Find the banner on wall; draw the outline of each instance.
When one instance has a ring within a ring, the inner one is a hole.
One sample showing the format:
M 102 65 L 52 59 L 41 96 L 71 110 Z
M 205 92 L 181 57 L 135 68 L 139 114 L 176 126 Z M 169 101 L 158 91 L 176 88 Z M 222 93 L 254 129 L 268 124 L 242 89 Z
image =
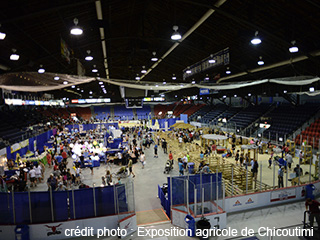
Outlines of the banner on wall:
M 294 188 L 290 188 L 288 189 L 284 189 L 276 191 L 272 191 L 271 193 L 271 197 L 270 202 L 281 201 L 296 198 L 296 189 Z

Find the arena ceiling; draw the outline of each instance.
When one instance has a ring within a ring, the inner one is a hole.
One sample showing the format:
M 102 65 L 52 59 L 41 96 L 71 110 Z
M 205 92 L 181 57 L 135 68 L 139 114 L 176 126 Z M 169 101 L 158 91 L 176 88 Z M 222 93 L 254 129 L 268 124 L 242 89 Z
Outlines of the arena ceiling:
M 0 74 L 15 72 L 37 72 L 41 64 L 45 68 L 46 72 L 77 75 L 77 62 L 79 61 L 85 70 L 85 76 L 116 79 L 135 80 L 138 73 L 141 82 L 202 82 L 207 76 L 210 82 L 232 82 L 307 75 L 318 76 L 320 67 L 320 28 L 318 24 L 320 17 L 320 3 L 315 0 L 242 0 L 200 0 L 196 1 L 184 0 L 60 0 L 53 1 L 43 0 L 31 0 L 25 1 L 7 0 L 2 2 L 0 10 L 0 32 L 6 32 L 6 38 L 0 41 Z M 229 48 L 230 60 L 229 65 L 221 65 L 183 79 L 183 70 L 197 62 L 225 48 Z M 82 94 L 87 97 L 92 90 L 94 96 L 118 97 L 119 93 L 119 86 L 106 85 L 107 95 L 102 92 L 98 80 L 81 85 Z M 79 21 L 78 25 L 83 29 L 83 34 L 79 36 L 70 35 L 70 30 L 74 25 L 75 17 Z M 61 38 L 65 42 L 70 53 L 70 62 L 61 56 Z M 175 24 L 184 39 L 177 42 L 170 39 Z M 262 93 L 268 92 L 273 93 L 279 89 L 269 86 L 259 87 L 255 90 Z M 262 43 L 253 46 L 250 42 L 257 30 Z M 18 61 L 9 60 L 13 48 L 20 56 Z M 292 40 L 299 49 L 298 53 L 290 53 L 288 49 L 292 46 Z M 151 60 L 154 51 L 159 59 L 157 66 Z M 93 61 L 86 61 L 87 50 L 91 51 Z M 53 91 L 57 95 L 73 94 L 60 91 Z M 257 63 L 261 56 L 265 64 L 261 67 Z M 145 74 L 140 74 L 144 65 L 146 70 L 153 69 Z M 98 70 L 98 75 L 92 72 L 94 64 Z M 197 93 L 198 89 L 189 89 L 190 94 Z M 232 74 L 226 74 L 227 67 Z M 293 91 L 303 90 L 296 87 Z M 260 72 L 262 67 L 267 68 Z M 177 78 L 172 80 L 173 75 Z

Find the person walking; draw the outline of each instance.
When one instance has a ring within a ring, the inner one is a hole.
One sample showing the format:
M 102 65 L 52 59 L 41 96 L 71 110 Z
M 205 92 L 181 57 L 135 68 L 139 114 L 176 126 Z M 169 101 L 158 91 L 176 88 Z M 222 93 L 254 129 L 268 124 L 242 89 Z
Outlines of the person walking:
M 278 188 L 283 188 L 284 186 L 283 182 L 283 178 L 284 170 L 283 172 L 284 167 L 282 166 L 283 167 L 279 167 L 278 174 Z
M 128 163 L 129 173 L 129 177 L 132 173 L 134 179 L 135 175 L 136 174 L 134 174 L 132 169 L 133 163 L 131 157 Z
M 140 157 L 140 161 L 142 165 L 142 169 L 144 169 L 145 163 L 145 155 L 143 151 L 142 150 Z
M 293 162 L 292 155 L 289 153 L 288 152 L 285 158 L 287 162 L 288 166 L 288 167 L 291 171 L 291 167 Z
M 320 226 L 320 212 L 319 208 L 320 204 L 318 201 L 314 200 L 310 199 L 312 198 L 307 198 L 305 203 L 306 211 L 310 212 L 309 213 L 309 217 L 310 225 L 311 229 L 313 227 L 314 219 L 315 217 L 317 222 L 318 226 L 318 230 Z
M 158 153 L 157 155 L 158 150 L 158 146 L 159 145 L 155 144 L 154 149 L 154 158 L 158 158 Z

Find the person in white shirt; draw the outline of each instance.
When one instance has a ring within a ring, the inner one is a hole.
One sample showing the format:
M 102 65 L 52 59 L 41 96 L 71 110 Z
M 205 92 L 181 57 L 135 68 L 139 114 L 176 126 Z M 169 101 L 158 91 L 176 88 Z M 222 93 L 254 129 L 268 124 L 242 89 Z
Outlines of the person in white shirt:
M 36 178 L 36 182 L 37 180 L 40 184 L 41 183 L 42 173 L 42 169 L 39 163 L 38 165 L 35 169 L 36 177 L 35 175 Z
M 145 163 L 145 155 L 143 151 L 140 156 L 140 160 L 142 165 L 142 169 L 144 169 Z
M 35 165 L 29 172 L 30 181 L 31 183 L 31 187 L 36 186 L 36 174 Z

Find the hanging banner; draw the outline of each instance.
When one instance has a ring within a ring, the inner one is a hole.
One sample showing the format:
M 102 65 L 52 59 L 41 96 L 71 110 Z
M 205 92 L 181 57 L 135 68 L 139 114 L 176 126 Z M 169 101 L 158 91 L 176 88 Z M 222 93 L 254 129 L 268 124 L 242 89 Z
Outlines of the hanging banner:
M 229 65 L 230 61 L 230 59 L 229 48 L 226 48 L 222 50 L 214 54 L 213 54 L 206 58 L 198 62 L 183 70 L 183 79 L 185 80 L 186 78 L 198 73 L 205 71 L 211 68 L 223 65 Z M 211 62 L 208 61 L 212 59 L 212 60 L 215 60 Z

